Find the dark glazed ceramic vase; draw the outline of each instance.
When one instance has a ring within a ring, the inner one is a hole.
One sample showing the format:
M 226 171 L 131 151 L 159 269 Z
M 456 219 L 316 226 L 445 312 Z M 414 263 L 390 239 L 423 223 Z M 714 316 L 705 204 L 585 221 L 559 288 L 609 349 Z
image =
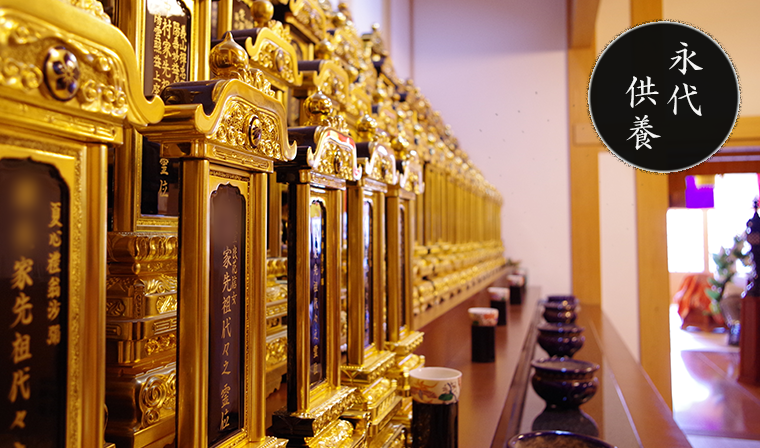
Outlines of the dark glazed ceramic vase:
M 577 304 L 577 298 L 573 295 L 551 295 L 547 297 L 547 302 L 565 302 L 575 304 Z
M 552 358 L 536 360 L 531 363 L 535 370 L 532 379 L 532 385 L 535 391 L 550 407 L 565 408 L 576 408 L 591 399 L 596 392 L 599 382 L 594 374 L 600 367 L 596 364 L 585 361 L 576 360 L 569 358 Z
M 546 321 L 550 323 L 562 323 L 569 324 L 574 323 L 577 317 L 577 314 L 574 309 L 575 305 L 548 302 L 544 304 L 544 311 L 543 316 Z
M 576 434 L 564 431 L 539 431 L 517 435 L 510 440 L 507 446 L 510 448 L 615 448 L 614 446 L 596 438 L 588 436 Z
M 538 343 L 550 356 L 571 357 L 584 345 L 585 337 L 581 334 L 585 329 L 582 327 L 571 324 L 551 323 L 545 323 L 538 326 L 539 334 L 537 338 Z

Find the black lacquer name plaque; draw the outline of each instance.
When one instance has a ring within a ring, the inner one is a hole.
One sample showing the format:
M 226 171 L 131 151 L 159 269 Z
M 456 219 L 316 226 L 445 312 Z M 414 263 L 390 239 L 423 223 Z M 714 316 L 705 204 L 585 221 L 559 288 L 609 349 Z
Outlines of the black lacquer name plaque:
M 27 159 L 0 159 L 0 236 L 0 344 L 3 360 L 0 364 L 0 437 L 0 447 L 49 448 L 65 446 L 66 420 L 69 281 L 70 209 L 69 188 L 55 167 Z
M 245 340 L 245 245 L 246 201 L 236 186 L 220 185 L 210 198 L 211 263 L 210 276 L 209 331 L 208 445 L 217 443 L 242 428 L 244 403 L 242 382 L 244 377 L 243 367 Z

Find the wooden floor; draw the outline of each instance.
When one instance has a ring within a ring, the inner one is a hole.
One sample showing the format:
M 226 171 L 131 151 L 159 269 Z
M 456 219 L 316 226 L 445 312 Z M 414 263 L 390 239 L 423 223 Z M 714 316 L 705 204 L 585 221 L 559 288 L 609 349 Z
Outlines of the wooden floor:
M 686 435 L 716 437 L 751 440 L 755 442 L 737 442 L 742 446 L 760 446 L 760 388 L 737 382 L 739 356 L 738 349 L 727 345 L 727 335 L 680 331 L 678 321 L 671 322 L 672 334 L 672 350 L 673 404 L 674 418 Z M 730 440 L 720 442 L 721 446 L 730 446 Z M 711 439 L 711 443 L 717 446 L 718 442 Z

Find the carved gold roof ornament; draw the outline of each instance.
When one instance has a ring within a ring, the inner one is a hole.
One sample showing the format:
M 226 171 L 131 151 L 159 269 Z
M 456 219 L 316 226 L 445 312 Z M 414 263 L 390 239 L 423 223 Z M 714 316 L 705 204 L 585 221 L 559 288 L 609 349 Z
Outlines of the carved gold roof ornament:
M 371 49 L 371 56 L 373 61 L 379 61 L 383 58 L 388 57 L 388 52 L 384 44 L 381 33 L 379 24 L 374 22 L 371 33 L 363 35 L 363 38 L 366 43 Z
M 353 84 L 352 87 L 350 97 L 350 103 L 353 105 L 354 119 L 359 120 L 366 115 L 371 114 L 372 110 L 372 102 L 371 97 L 363 86 L 358 84 Z
M 337 112 L 345 112 L 347 108 L 349 100 L 349 82 L 348 75 L 344 69 L 337 63 L 331 60 L 316 60 L 301 63 L 300 67 L 303 75 L 303 80 L 302 87 L 306 88 L 310 94 L 317 90 L 320 91 L 331 99 Z
M 357 31 L 353 21 L 351 13 L 348 7 L 345 3 L 341 2 L 338 6 L 338 11 L 333 13 L 331 17 L 331 21 L 334 28 L 328 34 L 327 38 L 332 44 L 334 57 L 343 63 L 344 67 L 349 73 L 351 82 L 364 83 L 367 78 L 366 72 L 374 72 L 374 68 L 371 58 L 371 49 L 366 47 L 364 41 Z
M 356 181 L 360 179 L 362 175 L 362 168 L 357 165 L 356 148 L 354 140 L 332 128 L 326 127 L 318 127 L 314 135 L 316 147 L 312 152 L 311 147 L 307 152 L 307 163 L 316 172 L 327 175 L 350 181 Z
M 369 49 L 369 56 L 375 68 L 378 78 L 386 78 L 389 83 L 399 86 L 404 84 L 397 75 L 391 57 L 390 57 L 383 41 L 379 25 L 376 23 L 372 25 L 372 32 L 361 36 L 365 43 L 365 48 Z
M 403 136 L 399 136 L 391 142 L 388 134 L 378 127 L 377 121 L 369 115 L 364 115 L 357 125 L 357 133 L 361 142 L 371 142 L 372 148 L 379 147 L 393 156 L 394 161 L 393 165 L 384 165 L 392 168 L 393 174 L 377 170 L 378 164 L 362 165 L 366 176 L 367 172 L 371 173 L 368 177 L 385 182 L 390 185 L 399 185 L 406 190 L 421 194 L 424 190 L 422 168 L 418 153 Z M 357 152 L 360 152 L 359 147 L 363 143 L 357 143 Z M 387 150 L 389 145 L 391 150 Z
M 395 103 L 396 108 L 397 120 L 398 136 L 403 138 L 408 144 L 408 146 L 416 148 L 417 142 L 415 132 L 415 127 L 417 124 L 416 114 L 411 109 L 409 104 L 405 101 L 400 101 Z
M 317 44 L 315 48 L 315 58 L 334 61 L 346 71 L 349 88 L 349 96 L 344 107 L 349 123 L 354 127 L 359 119 L 371 108 L 371 97 L 376 81 L 376 73 L 370 57 L 370 52 L 359 35 L 351 19 L 351 14 L 345 3 L 340 3 L 337 11 L 328 11 L 328 17 L 335 28 L 329 31 L 326 38 Z
M 357 143 L 357 153 L 358 163 L 362 170 L 364 178 L 372 179 L 390 185 L 394 185 L 398 183 L 398 175 L 396 169 L 396 160 L 392 150 L 387 143 L 376 141 Z
M 275 10 L 270 2 L 265 0 L 257 0 L 251 3 L 251 12 L 256 28 L 248 30 L 237 30 L 232 32 L 233 37 L 239 46 L 244 47 L 250 59 L 249 63 L 250 67 L 262 70 L 279 89 L 283 90 L 289 86 L 300 85 L 301 77 L 298 67 L 298 56 L 291 42 L 290 30 L 280 22 L 272 19 Z
M 271 160 L 284 161 L 292 160 L 296 154 L 295 142 L 289 145 L 286 124 L 286 116 L 283 104 L 275 98 L 269 82 L 261 71 L 250 67 L 247 52 L 232 39 L 231 33 L 227 33 L 224 40 L 213 48 L 210 54 L 210 67 L 217 78 L 205 81 L 172 84 L 163 91 L 162 95 L 167 105 L 167 115 L 161 122 L 148 128 L 144 133 L 154 140 L 163 144 L 162 150 L 170 157 L 197 157 L 210 158 L 232 164 L 271 171 Z
M 138 126 L 159 121 L 163 115 L 164 106 L 159 98 L 148 102 L 143 94 L 134 50 L 121 32 L 91 11 L 86 11 L 60 0 L 45 0 L 21 2 L 10 0 L 0 0 L 0 46 L 3 69 L 0 75 L 0 99 L 3 116 L 20 125 L 86 140 L 121 143 L 123 136 L 122 123 L 126 120 Z M 84 2 L 83 7 L 93 7 Z
M 432 162 L 436 165 L 442 169 L 446 169 L 447 161 L 447 150 L 446 146 L 440 138 L 440 137 L 435 141 L 434 151 L 432 155 Z
M 372 141 L 376 138 L 376 134 L 378 129 L 378 124 L 376 120 L 368 114 L 364 114 L 360 120 L 357 124 L 357 137 L 358 141 L 363 142 L 367 142 Z
M 288 3 L 280 0 L 280 3 L 287 3 L 287 6 L 283 7 L 286 11 L 282 17 L 278 17 L 291 26 L 291 31 L 295 32 L 304 40 L 312 44 L 316 44 L 325 38 L 327 33 L 327 17 L 320 0 L 292 0 Z
M 109 16 L 104 12 L 103 6 L 100 1 L 96 0 L 60 0 L 64 3 L 69 4 L 78 8 L 86 12 L 100 20 L 108 24 L 111 24 L 111 20 Z
M 318 126 L 331 127 L 344 134 L 348 135 L 349 131 L 345 118 L 336 111 L 333 107 L 333 103 L 330 98 L 323 94 L 321 90 L 317 90 L 314 94 L 307 98 L 304 103 L 305 126 Z
M 285 164 L 281 167 L 283 172 L 308 168 L 319 175 L 325 175 L 344 180 L 353 181 L 360 180 L 362 173 L 361 168 L 357 166 L 355 141 L 349 136 L 347 126 L 344 117 L 335 110 L 333 101 L 317 89 L 311 96 L 304 100 L 303 113 L 304 127 L 289 128 L 289 135 L 297 141 L 299 155 L 293 164 Z
M 405 190 L 412 192 L 418 195 L 424 193 L 425 189 L 423 170 L 422 166 L 415 152 L 413 156 L 399 162 L 400 167 L 399 182 L 399 186 Z

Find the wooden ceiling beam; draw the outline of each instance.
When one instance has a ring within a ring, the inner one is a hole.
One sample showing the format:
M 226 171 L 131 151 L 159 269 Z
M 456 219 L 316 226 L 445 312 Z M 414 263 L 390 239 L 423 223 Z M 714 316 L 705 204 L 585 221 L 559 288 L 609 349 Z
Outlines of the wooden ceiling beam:
M 570 0 L 569 7 L 569 48 L 582 48 L 594 46 L 596 20 L 599 4 L 599 0 Z

